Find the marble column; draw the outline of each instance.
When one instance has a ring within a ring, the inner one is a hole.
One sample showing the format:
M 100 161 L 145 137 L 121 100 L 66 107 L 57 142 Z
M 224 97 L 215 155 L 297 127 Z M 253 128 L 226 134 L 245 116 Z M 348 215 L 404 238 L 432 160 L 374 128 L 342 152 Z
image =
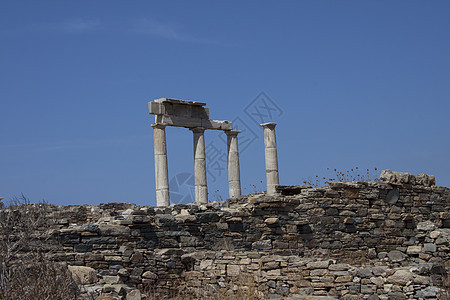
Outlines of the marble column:
M 207 179 L 206 174 L 206 166 L 205 143 L 205 139 L 204 134 L 205 128 L 198 127 L 190 129 L 193 133 L 194 143 L 194 166 L 195 188 L 195 201 L 198 203 L 208 203 Z
M 158 207 L 170 205 L 169 190 L 168 168 L 167 157 L 166 139 L 165 130 L 166 125 L 156 124 L 152 124 L 154 131 L 154 144 L 155 166 L 156 195 L 156 201 Z
M 278 123 L 274 123 L 266 123 L 260 124 L 264 129 L 264 134 L 265 156 L 266 173 L 267 183 L 267 194 L 272 195 L 276 194 L 276 187 L 279 183 L 278 165 L 277 152 L 276 138 L 275 131 L 275 127 Z
M 232 130 L 226 130 L 225 133 L 227 135 L 228 169 L 229 193 L 229 197 L 233 198 L 241 196 L 240 170 L 239 160 L 238 143 L 238 134 L 242 131 Z

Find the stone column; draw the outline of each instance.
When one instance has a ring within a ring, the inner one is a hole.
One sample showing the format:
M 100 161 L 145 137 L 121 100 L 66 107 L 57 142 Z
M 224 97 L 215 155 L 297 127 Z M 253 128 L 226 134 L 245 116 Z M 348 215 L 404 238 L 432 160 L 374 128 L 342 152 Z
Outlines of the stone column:
M 277 193 L 275 188 L 279 183 L 278 165 L 275 127 L 278 123 L 274 123 L 266 123 L 260 124 L 264 129 L 265 158 L 266 171 L 267 185 L 267 195 L 273 195 Z
M 152 124 L 154 131 L 154 144 L 155 166 L 156 195 L 156 201 L 158 207 L 170 205 L 169 190 L 168 168 L 167 157 L 166 140 L 165 129 L 166 125 L 156 124 Z
M 225 133 L 227 135 L 228 167 L 229 194 L 229 198 L 233 198 L 241 196 L 240 171 L 239 159 L 238 144 L 238 140 L 237 135 L 242 131 L 230 130 L 226 130 Z
M 206 174 L 206 164 L 205 145 L 205 141 L 204 134 L 205 128 L 197 127 L 198 128 L 189 129 L 193 132 L 194 142 L 194 165 L 195 187 L 195 201 L 198 203 L 208 203 L 207 179 Z

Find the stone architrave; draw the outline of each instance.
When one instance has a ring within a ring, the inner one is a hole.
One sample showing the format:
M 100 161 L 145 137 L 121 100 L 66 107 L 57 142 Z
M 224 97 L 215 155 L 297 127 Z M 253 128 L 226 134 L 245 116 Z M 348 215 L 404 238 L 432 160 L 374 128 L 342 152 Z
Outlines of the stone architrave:
M 167 156 L 166 140 L 165 129 L 166 125 L 156 124 L 152 124 L 154 131 L 154 145 L 155 167 L 156 194 L 157 206 L 170 206 L 169 189 L 168 169 Z
M 224 132 L 227 136 L 227 148 L 228 156 L 227 154 L 228 164 L 228 170 L 229 192 L 229 198 L 235 198 L 241 196 L 240 170 L 239 160 L 238 141 L 238 134 L 242 131 L 232 130 L 228 130 Z
M 209 109 L 205 107 L 206 103 L 201 102 L 187 101 L 165 98 L 161 98 L 148 103 L 149 109 L 149 113 L 155 115 L 155 123 L 171 126 L 190 128 L 202 127 L 206 129 L 221 130 L 232 130 L 232 122 L 228 121 L 210 120 L 209 117 Z
M 198 203 L 208 203 L 207 179 L 206 174 L 206 160 L 205 143 L 205 139 L 204 134 L 205 128 L 197 127 L 198 128 L 189 129 L 193 132 L 194 146 L 194 166 L 195 188 L 195 201 Z
M 269 122 L 271 123 L 266 123 L 260 124 L 264 129 L 264 134 L 265 156 L 266 173 L 267 185 L 267 195 L 276 195 L 276 186 L 279 185 L 278 161 L 277 156 L 277 149 L 276 140 L 275 127 L 278 123 Z

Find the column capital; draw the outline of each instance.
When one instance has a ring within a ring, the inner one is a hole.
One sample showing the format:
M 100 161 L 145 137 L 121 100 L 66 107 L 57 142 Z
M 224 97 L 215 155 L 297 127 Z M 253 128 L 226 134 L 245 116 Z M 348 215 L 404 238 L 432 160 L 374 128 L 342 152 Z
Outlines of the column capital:
M 202 133 L 207 129 L 203 127 L 195 127 L 193 128 L 188 129 L 190 130 L 194 133 Z
M 224 133 L 228 136 L 236 136 L 243 131 L 237 130 L 224 130 Z
M 167 125 L 158 123 L 153 123 L 155 124 L 151 124 L 151 127 L 155 129 L 155 128 L 160 129 L 165 129 Z
M 259 125 L 262 126 L 264 128 L 274 129 L 277 124 L 278 123 L 273 122 L 269 122 L 267 123 L 263 123 Z

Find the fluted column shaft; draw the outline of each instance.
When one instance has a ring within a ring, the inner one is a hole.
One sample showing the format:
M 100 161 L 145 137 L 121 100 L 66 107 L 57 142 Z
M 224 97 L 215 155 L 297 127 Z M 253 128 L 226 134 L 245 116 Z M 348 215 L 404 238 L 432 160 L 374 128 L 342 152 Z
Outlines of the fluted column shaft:
M 260 125 L 264 128 L 264 134 L 265 156 L 266 173 L 267 183 L 267 194 L 272 195 L 276 194 L 276 186 L 279 185 L 278 161 L 277 156 L 277 147 L 276 142 L 275 127 L 278 123 L 264 123 Z
M 194 166 L 195 188 L 195 201 L 198 203 L 208 203 L 207 179 L 206 174 L 206 164 L 205 145 L 204 128 L 194 128 L 190 130 L 193 132 L 194 144 Z
M 166 125 L 156 124 L 152 124 L 154 131 L 154 145 L 155 167 L 156 196 L 157 207 L 170 206 L 169 189 L 168 168 L 167 157 L 166 138 L 165 129 Z
M 238 139 L 237 135 L 242 131 L 230 130 L 225 131 L 227 136 L 228 168 L 229 193 L 229 197 L 233 198 L 241 196 L 240 170 L 239 159 L 238 143 Z

